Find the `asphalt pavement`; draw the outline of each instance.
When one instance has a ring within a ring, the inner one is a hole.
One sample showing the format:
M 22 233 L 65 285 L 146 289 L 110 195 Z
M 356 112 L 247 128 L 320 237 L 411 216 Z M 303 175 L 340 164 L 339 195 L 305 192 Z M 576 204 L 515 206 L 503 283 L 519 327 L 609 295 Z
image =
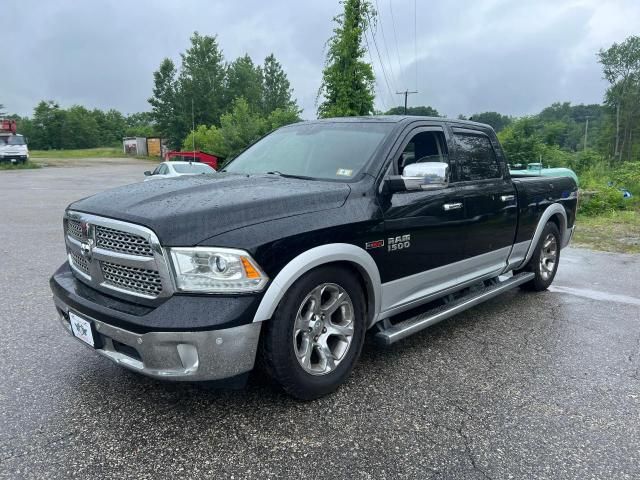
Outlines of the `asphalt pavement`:
M 265 478 L 476 478 L 623 479 L 640 478 L 640 256 L 601 253 L 571 248 L 563 251 L 558 275 L 551 291 L 535 294 L 512 291 L 385 349 L 369 342 L 350 380 L 336 393 L 313 402 L 299 403 L 265 382 L 254 381 L 243 390 L 214 390 L 197 385 L 165 383 L 145 378 L 115 366 L 65 334 L 55 315 L 48 283 L 49 275 L 65 260 L 61 218 L 67 203 L 109 187 L 140 180 L 149 163 L 115 163 L 90 166 L 0 172 L 0 478 Z

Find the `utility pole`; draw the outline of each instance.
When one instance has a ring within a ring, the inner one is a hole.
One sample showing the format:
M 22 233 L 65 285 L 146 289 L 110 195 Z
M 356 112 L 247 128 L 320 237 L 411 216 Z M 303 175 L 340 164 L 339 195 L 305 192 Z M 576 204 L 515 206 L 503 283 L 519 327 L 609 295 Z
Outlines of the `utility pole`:
M 585 132 L 584 137 L 584 146 L 583 150 L 586 151 L 587 147 L 588 132 L 589 120 L 590 116 L 586 116 Z
M 195 162 L 195 122 L 194 107 L 194 103 L 193 96 L 191 100 L 192 114 L 192 148 L 193 162 Z
M 402 92 L 396 92 L 396 94 L 400 95 L 404 95 L 404 115 L 408 114 L 407 113 L 407 99 L 409 94 L 416 94 L 419 92 L 415 91 L 410 91 L 406 90 Z

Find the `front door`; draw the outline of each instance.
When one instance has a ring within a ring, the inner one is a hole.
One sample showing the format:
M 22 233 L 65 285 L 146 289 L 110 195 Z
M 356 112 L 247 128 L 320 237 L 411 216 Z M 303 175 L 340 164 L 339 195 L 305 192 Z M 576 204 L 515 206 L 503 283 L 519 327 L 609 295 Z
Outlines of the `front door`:
M 385 230 L 385 257 L 380 269 L 383 285 L 382 310 L 394 310 L 418 301 L 447 283 L 454 282 L 463 274 L 466 236 L 464 201 L 461 191 L 454 183 L 443 189 L 400 192 L 389 194 L 382 200 Z M 423 127 L 414 130 L 408 134 L 395 159 L 393 174 L 400 174 L 406 165 L 418 162 L 449 162 L 448 149 L 444 130 L 439 127 Z

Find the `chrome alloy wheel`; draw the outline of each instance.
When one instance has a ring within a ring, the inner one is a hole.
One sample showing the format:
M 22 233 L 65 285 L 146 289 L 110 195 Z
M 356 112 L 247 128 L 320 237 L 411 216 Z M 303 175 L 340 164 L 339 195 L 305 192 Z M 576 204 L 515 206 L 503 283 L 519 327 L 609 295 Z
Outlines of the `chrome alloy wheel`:
M 540 257 L 540 274 L 543 280 L 547 281 L 553 274 L 558 255 L 558 243 L 555 235 L 549 233 L 544 240 Z
M 351 299 L 346 291 L 337 284 L 329 283 L 323 283 L 315 288 L 304 298 L 297 312 L 293 332 L 293 344 L 296 357 L 304 370 L 313 375 L 324 375 L 333 371 L 345 357 L 351 345 L 354 333 L 354 308 Z

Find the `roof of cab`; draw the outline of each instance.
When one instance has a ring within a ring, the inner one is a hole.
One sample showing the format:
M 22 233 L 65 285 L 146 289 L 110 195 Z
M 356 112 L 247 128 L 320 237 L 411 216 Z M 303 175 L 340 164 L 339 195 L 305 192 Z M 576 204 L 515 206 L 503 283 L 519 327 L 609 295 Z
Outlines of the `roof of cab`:
M 488 128 L 493 128 L 489 125 L 468 120 L 454 119 L 439 117 L 418 116 L 406 115 L 375 115 L 373 116 L 335 117 L 331 118 L 311 120 L 303 123 L 359 123 L 367 122 L 376 123 L 411 123 L 417 121 L 428 121 L 443 122 L 464 126 Z

